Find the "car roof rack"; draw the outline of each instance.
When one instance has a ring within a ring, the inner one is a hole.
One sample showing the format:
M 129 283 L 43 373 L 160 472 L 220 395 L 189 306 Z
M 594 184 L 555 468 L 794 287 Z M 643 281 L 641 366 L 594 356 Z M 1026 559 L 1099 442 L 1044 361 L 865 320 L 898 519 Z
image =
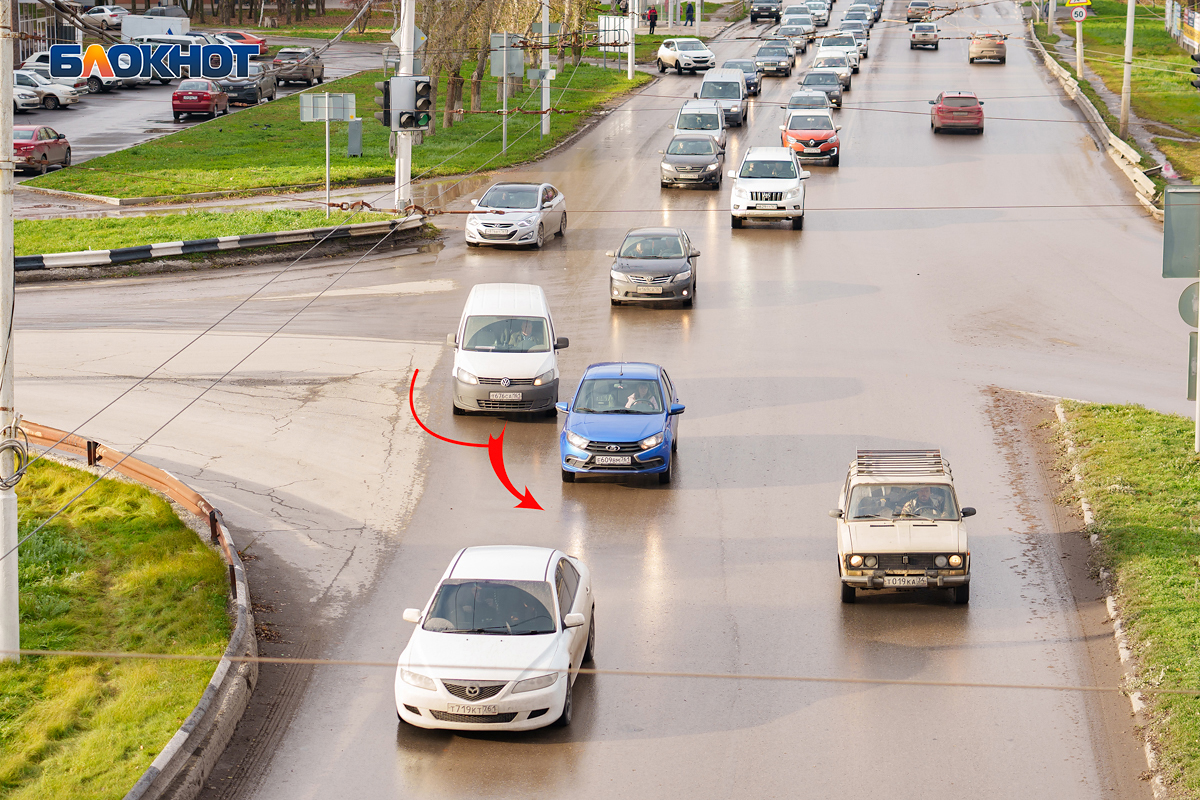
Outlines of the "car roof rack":
M 900 476 L 931 475 L 951 475 L 950 465 L 942 456 L 939 449 L 885 450 L 865 450 L 859 449 L 856 453 L 856 459 L 851 465 L 851 472 L 855 475 Z

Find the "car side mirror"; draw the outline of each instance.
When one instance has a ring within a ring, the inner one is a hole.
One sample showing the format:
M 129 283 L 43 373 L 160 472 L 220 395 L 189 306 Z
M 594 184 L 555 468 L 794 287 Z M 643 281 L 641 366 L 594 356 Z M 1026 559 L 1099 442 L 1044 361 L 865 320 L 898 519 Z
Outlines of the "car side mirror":
M 963 507 L 961 510 L 961 516 L 964 518 L 968 517 L 973 516 L 977 513 L 976 509 L 972 507 Z
M 446 339 L 446 343 L 448 346 L 455 347 L 457 343 L 456 340 L 456 334 L 451 333 L 447 335 Z
M 693 94 L 693 98 L 696 99 L 698 99 L 698 93 L 694 92 Z
M 978 104 L 981 106 L 985 104 L 985 102 L 979 99 Z
M 835 131 L 839 131 L 841 130 L 843 126 L 839 125 L 836 125 L 835 127 Z
M 736 171 L 734 170 L 729 170 L 727 174 L 728 177 L 732 179 L 736 179 L 737 175 Z
M 472 206 L 477 206 L 479 201 L 476 199 L 472 199 L 469 201 Z
M 701 251 L 695 248 L 693 248 L 690 253 L 690 257 L 698 257 L 701 255 Z
M 66 139 L 66 135 L 59 133 L 56 138 L 60 140 Z
M 937 101 L 935 100 L 932 100 L 928 101 L 930 105 L 936 105 Z
M 779 128 L 780 131 L 786 131 L 786 126 L 782 125 L 780 125 Z
M 605 256 L 611 258 L 615 257 L 615 251 L 609 250 L 610 251 L 605 251 Z
M 839 509 L 828 510 L 828 514 L 831 518 L 840 519 L 843 517 L 843 510 Z
M 556 411 L 563 413 L 569 413 L 569 408 L 567 402 L 559 402 L 555 404 Z
M 684 404 L 674 403 L 669 407 L 668 416 L 673 416 L 681 414 L 685 411 L 686 407 Z
M 580 613 L 568 613 L 563 620 L 563 627 L 567 629 L 583 626 L 586 622 L 586 617 Z
M 801 171 L 799 174 L 800 179 L 803 180 L 811 177 L 811 172 L 807 171 Z
M 419 623 L 421 619 L 421 610 L 416 608 L 409 608 L 404 610 L 402 617 L 404 621 L 412 623 Z
M 569 348 L 569 339 L 566 337 L 559 337 L 555 339 L 554 348 L 556 350 Z

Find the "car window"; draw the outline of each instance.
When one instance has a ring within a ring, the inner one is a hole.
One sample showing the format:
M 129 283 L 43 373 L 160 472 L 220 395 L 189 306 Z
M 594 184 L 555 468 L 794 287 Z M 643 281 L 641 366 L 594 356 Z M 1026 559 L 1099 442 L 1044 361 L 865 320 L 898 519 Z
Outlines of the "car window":
M 822 92 L 821 94 L 803 95 L 794 96 L 789 99 L 788 108 L 824 108 L 828 107 L 828 100 Z
M 793 114 L 786 125 L 789 130 L 833 130 L 834 128 L 832 121 L 826 114 Z
M 739 176 L 743 178 L 759 178 L 794 179 L 798 176 L 794 163 L 790 161 L 770 160 L 748 160 L 743 163 Z
M 669 405 L 676 395 L 674 387 L 665 369 L 661 373 L 665 385 L 666 393 L 666 401 Z
M 619 257 L 637 259 L 669 259 L 682 258 L 685 251 L 683 245 L 678 236 L 653 234 L 648 235 L 638 234 L 630 234 L 624 241 L 619 252 Z
M 706 113 L 696 112 L 681 112 L 676 127 L 681 130 L 718 130 L 720 127 L 720 122 L 717 114 L 710 112 Z
M 584 379 L 578 392 L 573 410 L 580 413 L 615 414 L 662 414 L 664 409 L 659 381 L 652 379 L 607 378 L 603 379 Z
M 947 97 L 942 100 L 942 104 L 948 107 L 957 108 L 975 107 L 979 104 L 977 98 L 971 97 Z
M 565 617 L 574 606 L 578 576 L 568 577 L 565 560 L 562 560 L 556 569 L 555 582 L 559 602 L 560 620 L 565 626 Z
M 861 519 L 911 517 L 923 517 L 931 519 L 958 519 L 960 515 L 953 489 L 944 485 L 899 484 L 886 486 L 859 485 L 852 488 L 847 511 L 848 519 Z
M 517 634 L 524 635 L 555 633 L 556 627 L 551 610 L 553 604 L 550 585 L 544 581 L 463 580 L 449 579 L 440 586 L 422 628 L 427 631 L 446 633 L 471 633 L 495 635 Z
M 739 83 L 729 82 L 706 81 L 702 85 L 700 95 L 701 99 L 739 99 L 741 94 L 741 89 Z
M 711 155 L 715 153 L 715 143 L 711 138 L 705 137 L 697 139 L 673 139 L 667 149 L 667 155 Z
M 207 91 L 209 87 L 207 81 L 197 80 L 184 80 L 179 85 L 179 91 Z
M 15 130 L 13 132 L 13 136 L 14 140 L 26 141 L 30 141 L 34 139 L 34 131 L 28 130 Z
M 731 69 L 738 69 L 746 73 L 753 73 L 756 71 L 753 61 L 747 60 L 733 60 L 725 62 L 722 66 L 722 68 Z
M 546 320 L 539 317 L 517 317 L 482 315 L 467 317 L 465 330 L 463 350 L 491 352 L 550 352 Z
M 478 207 L 484 207 L 502 209 L 535 209 L 537 205 L 538 191 L 536 187 L 528 186 L 493 186 L 478 203 Z
M 935 30 L 935 26 L 931 24 L 914 24 L 914 30 L 918 32 L 931 32 Z
M 681 51 L 698 51 L 706 49 L 703 43 L 696 41 L 683 41 L 678 43 L 678 49 Z
M 771 47 L 771 48 L 761 48 L 756 55 L 759 57 L 768 57 L 783 58 L 787 56 L 787 51 L 782 48 Z

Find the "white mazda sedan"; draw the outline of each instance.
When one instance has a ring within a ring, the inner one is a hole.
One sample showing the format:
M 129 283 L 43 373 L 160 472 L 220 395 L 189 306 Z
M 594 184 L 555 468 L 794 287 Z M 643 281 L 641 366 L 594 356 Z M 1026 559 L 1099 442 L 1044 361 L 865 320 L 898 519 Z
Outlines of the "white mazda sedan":
M 471 730 L 526 730 L 554 724 L 568 726 L 572 715 L 571 690 L 580 665 L 594 656 L 594 602 L 588 569 L 581 561 L 554 549 L 520 546 L 482 546 L 463 549 L 454 557 L 425 609 L 405 609 L 404 620 L 419 624 L 399 659 L 395 685 L 397 712 L 400 720 L 424 728 Z

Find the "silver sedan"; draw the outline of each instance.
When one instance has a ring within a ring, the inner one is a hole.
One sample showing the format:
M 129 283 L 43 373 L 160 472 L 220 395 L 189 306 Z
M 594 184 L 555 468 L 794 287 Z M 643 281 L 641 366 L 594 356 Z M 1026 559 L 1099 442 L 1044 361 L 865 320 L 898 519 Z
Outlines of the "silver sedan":
M 489 188 L 481 199 L 470 201 L 476 209 L 466 217 L 466 244 L 473 248 L 483 244 L 496 245 L 525 245 L 535 249 L 541 248 L 549 235 L 564 236 L 567 224 L 567 212 L 565 198 L 561 192 L 549 183 L 498 183 Z

